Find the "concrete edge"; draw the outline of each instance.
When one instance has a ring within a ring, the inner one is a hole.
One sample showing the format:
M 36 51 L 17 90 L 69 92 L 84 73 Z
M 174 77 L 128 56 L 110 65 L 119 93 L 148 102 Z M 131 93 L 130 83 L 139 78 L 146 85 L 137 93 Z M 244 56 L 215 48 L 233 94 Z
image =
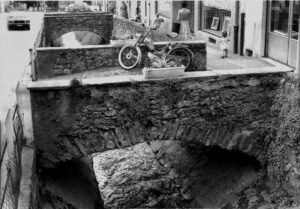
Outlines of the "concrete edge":
M 293 71 L 295 70 L 295 69 L 289 66 L 279 62 L 273 59 L 266 57 L 261 57 L 260 59 L 270 64 L 276 66 L 274 67 L 279 67 L 285 69 L 289 69 Z
M 57 17 L 57 16 L 61 17 L 76 16 L 86 16 L 91 15 L 89 16 L 102 15 L 113 16 L 113 15 L 107 12 L 98 11 L 94 11 L 78 12 L 70 12 L 64 11 L 61 11 L 57 12 L 46 12 L 44 16 L 47 17 Z
M 77 50 L 94 49 L 98 49 L 115 48 L 120 48 L 124 46 L 125 45 L 117 45 L 108 44 L 104 45 L 88 45 L 77 47 L 40 47 L 35 49 L 39 52 L 44 51 L 56 51 L 73 50 Z M 185 44 L 193 43 L 196 44 L 206 44 L 206 42 L 201 40 L 195 40 L 193 41 L 173 41 L 174 43 Z M 161 42 L 154 42 L 154 45 L 164 45 L 168 44 L 168 41 L 165 41 Z M 144 44 L 140 45 L 143 46 Z
M 22 175 L 20 186 L 20 194 L 18 200 L 18 209 L 29 209 L 31 208 L 31 204 L 35 204 L 31 202 L 31 196 L 35 196 L 34 191 L 36 189 L 35 186 L 36 182 L 34 181 L 35 163 L 35 152 L 34 148 L 26 146 L 22 149 L 21 159 Z
M 288 73 L 293 71 L 293 69 L 287 68 L 283 69 L 279 67 L 268 67 L 266 68 L 252 68 L 240 70 L 221 70 L 203 71 L 187 72 L 182 76 L 151 79 L 145 79 L 143 75 L 132 75 L 120 76 L 104 77 L 84 79 L 81 80 L 81 84 L 85 86 L 92 85 L 120 84 L 124 83 L 139 82 L 144 82 L 164 80 L 173 79 L 181 80 L 193 78 L 209 78 L 229 76 L 248 75 L 276 74 L 277 73 Z M 70 82 L 72 78 L 64 80 L 43 80 L 32 82 L 28 82 L 27 88 L 31 90 L 54 89 L 62 89 L 70 87 Z
M 16 91 L 17 97 L 17 104 L 19 105 L 21 114 L 24 122 L 24 127 L 23 125 L 24 132 L 24 136 L 26 140 L 25 144 L 22 150 L 21 159 L 22 172 L 22 176 L 20 184 L 20 194 L 18 200 L 18 209 L 27 209 L 31 208 L 31 204 L 35 204 L 35 200 L 31 199 L 36 197 L 36 193 L 35 189 L 36 189 L 37 180 L 35 174 L 35 163 L 36 155 L 34 145 L 33 127 L 30 93 L 27 87 L 28 82 L 31 82 L 31 66 L 26 67 L 21 79 L 18 84 Z

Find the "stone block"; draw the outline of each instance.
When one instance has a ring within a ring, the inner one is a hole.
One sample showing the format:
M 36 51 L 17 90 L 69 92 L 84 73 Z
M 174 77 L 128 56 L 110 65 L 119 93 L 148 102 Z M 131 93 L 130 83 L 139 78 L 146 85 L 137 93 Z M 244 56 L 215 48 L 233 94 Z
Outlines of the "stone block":
M 179 204 L 185 204 L 184 198 L 180 196 L 178 191 L 175 187 L 175 181 L 172 181 L 168 174 L 169 170 L 160 165 L 155 158 L 155 156 L 150 147 L 146 142 L 127 149 L 114 150 L 93 155 L 93 165 L 100 192 L 104 203 L 104 207 L 108 209 L 119 208 L 178 208 Z M 186 204 L 186 208 L 190 205 Z

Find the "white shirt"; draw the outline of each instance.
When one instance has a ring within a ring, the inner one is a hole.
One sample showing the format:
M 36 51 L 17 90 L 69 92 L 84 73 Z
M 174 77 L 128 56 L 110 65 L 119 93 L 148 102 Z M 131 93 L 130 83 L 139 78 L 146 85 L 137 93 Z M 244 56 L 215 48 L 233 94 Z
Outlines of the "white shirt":
M 179 10 L 178 13 L 177 20 L 182 21 L 190 21 L 191 11 L 189 9 L 183 8 Z

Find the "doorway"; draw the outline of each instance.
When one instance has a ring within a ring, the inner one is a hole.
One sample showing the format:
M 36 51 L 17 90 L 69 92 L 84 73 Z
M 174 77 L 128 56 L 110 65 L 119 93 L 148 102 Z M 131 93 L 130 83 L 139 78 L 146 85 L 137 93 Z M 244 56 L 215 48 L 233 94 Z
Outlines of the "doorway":
M 292 67 L 296 67 L 297 43 L 299 35 L 299 23 L 300 5 L 300 1 L 280 0 L 274 0 L 269 2 L 269 11 L 268 38 L 267 53 L 269 57 L 274 59 L 280 62 L 288 65 Z

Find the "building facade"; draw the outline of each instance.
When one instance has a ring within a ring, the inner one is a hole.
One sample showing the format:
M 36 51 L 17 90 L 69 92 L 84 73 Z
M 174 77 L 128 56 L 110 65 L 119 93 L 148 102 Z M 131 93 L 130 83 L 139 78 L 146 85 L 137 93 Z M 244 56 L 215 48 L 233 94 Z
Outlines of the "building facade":
M 273 1 L 268 3 L 268 9 L 266 41 L 266 54 L 267 56 L 286 64 L 294 67 L 296 66 L 297 52 L 297 43 L 299 39 L 299 23 L 300 5 L 300 1 Z
M 0 13 L 2 12 L 6 12 L 5 11 L 4 1 L 0 1 Z
M 229 0 L 204 0 L 199 2 L 195 2 L 195 38 L 205 40 L 210 44 L 218 46 L 218 41 L 221 37 L 220 32 L 224 30 L 228 30 L 230 35 L 230 51 L 235 53 L 253 55 L 259 57 L 268 57 L 277 61 L 295 68 L 297 60 L 297 45 L 299 34 L 299 25 L 300 1 L 282 0 L 276 0 L 268 1 L 254 0 L 250 1 L 244 0 L 239 1 Z
M 268 57 L 282 63 L 296 68 L 297 58 L 297 47 L 299 32 L 299 27 L 300 1 L 284 0 L 260 1 L 262 0 L 206 0 L 196 1 L 186 1 L 189 8 L 193 14 L 192 23 L 192 30 L 195 39 L 205 40 L 211 46 L 219 47 L 222 31 L 227 30 L 230 36 L 230 52 L 242 55 L 249 55 L 259 57 Z M 177 21 L 177 13 L 181 6 L 181 1 L 159 0 L 160 1 L 150 0 L 131 0 L 126 2 L 128 6 L 129 18 L 134 19 L 136 15 L 136 9 L 138 5 L 141 12 L 141 22 L 148 26 L 154 22 L 156 13 L 162 14 L 160 15 L 165 20 L 160 30 L 164 33 L 171 32 L 173 23 Z M 119 8 L 122 1 L 116 0 L 116 14 L 118 14 Z

